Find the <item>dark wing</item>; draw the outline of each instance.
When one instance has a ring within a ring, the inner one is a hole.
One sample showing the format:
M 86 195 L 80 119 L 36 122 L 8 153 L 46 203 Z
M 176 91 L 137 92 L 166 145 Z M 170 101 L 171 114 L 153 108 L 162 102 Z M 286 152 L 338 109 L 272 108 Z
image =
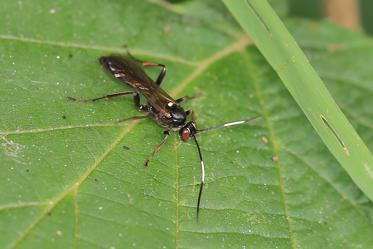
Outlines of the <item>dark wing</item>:
M 132 88 L 133 88 L 147 99 L 147 100 L 152 107 L 159 111 L 164 111 L 168 109 L 167 106 L 169 102 L 176 104 L 176 101 L 171 97 L 152 80 L 145 72 L 141 63 L 129 57 L 124 57 L 116 55 L 112 55 L 110 56 L 104 56 L 99 58 L 101 65 L 111 74 L 116 78 Z
M 123 57 L 115 55 L 110 56 L 100 57 L 99 60 L 101 64 L 105 69 L 105 70 L 124 83 L 140 92 L 142 89 L 146 90 L 152 88 L 153 80 L 148 77 L 144 71 L 140 63 L 128 57 Z

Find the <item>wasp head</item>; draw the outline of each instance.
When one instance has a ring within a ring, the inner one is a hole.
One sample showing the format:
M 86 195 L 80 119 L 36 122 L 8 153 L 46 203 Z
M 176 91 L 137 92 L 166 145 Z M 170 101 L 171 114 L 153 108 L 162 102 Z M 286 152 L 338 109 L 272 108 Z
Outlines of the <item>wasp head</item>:
M 186 141 L 190 139 L 192 137 L 197 133 L 196 124 L 192 121 L 190 122 L 189 122 L 183 127 L 179 130 L 179 135 L 181 139 L 181 140 Z

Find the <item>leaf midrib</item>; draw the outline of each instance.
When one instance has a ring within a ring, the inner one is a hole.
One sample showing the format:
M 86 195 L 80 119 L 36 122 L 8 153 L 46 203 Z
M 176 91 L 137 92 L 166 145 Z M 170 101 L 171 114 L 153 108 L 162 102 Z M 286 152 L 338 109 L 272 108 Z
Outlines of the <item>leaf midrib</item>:
M 256 74 L 249 66 L 247 71 L 251 71 L 250 75 L 253 80 L 252 81 L 261 111 L 261 114 L 269 132 L 273 154 L 274 156 L 278 156 L 280 151 L 279 140 L 274 131 L 272 123 L 269 119 L 269 115 L 265 106 L 261 88 L 257 81 Z M 291 218 L 288 211 L 288 204 L 287 197 L 285 191 L 285 185 L 284 181 L 283 174 L 279 161 L 274 161 L 274 163 L 278 172 L 279 188 L 281 195 L 283 207 L 284 215 L 287 221 L 289 238 L 292 248 L 295 249 L 300 247 L 298 240 L 295 238 L 294 229 L 292 223 Z M 247 65 L 250 63 L 248 57 L 247 53 L 245 50 L 241 53 Z

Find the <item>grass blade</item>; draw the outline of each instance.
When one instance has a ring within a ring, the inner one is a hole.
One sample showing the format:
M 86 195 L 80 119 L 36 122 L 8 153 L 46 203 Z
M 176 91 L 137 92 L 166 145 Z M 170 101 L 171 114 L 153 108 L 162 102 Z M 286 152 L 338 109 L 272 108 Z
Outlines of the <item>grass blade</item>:
M 252 39 L 265 58 L 277 73 L 291 94 L 303 111 L 325 144 L 331 152 L 348 173 L 361 190 L 373 201 L 373 156 L 339 108 L 325 86 L 320 78 L 312 67 L 304 54 L 279 18 L 270 6 L 266 0 L 222 0 L 246 32 Z

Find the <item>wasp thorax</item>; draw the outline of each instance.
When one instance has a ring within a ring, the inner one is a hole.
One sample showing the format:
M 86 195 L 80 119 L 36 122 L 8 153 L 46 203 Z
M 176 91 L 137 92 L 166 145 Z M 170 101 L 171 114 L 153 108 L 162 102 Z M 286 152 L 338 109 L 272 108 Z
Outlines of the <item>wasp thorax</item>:
M 168 108 L 169 106 L 169 111 L 171 115 L 172 120 L 172 124 L 177 127 L 179 127 L 185 124 L 186 118 L 186 113 L 183 108 L 178 105 L 175 104 L 171 105 L 169 103 Z

